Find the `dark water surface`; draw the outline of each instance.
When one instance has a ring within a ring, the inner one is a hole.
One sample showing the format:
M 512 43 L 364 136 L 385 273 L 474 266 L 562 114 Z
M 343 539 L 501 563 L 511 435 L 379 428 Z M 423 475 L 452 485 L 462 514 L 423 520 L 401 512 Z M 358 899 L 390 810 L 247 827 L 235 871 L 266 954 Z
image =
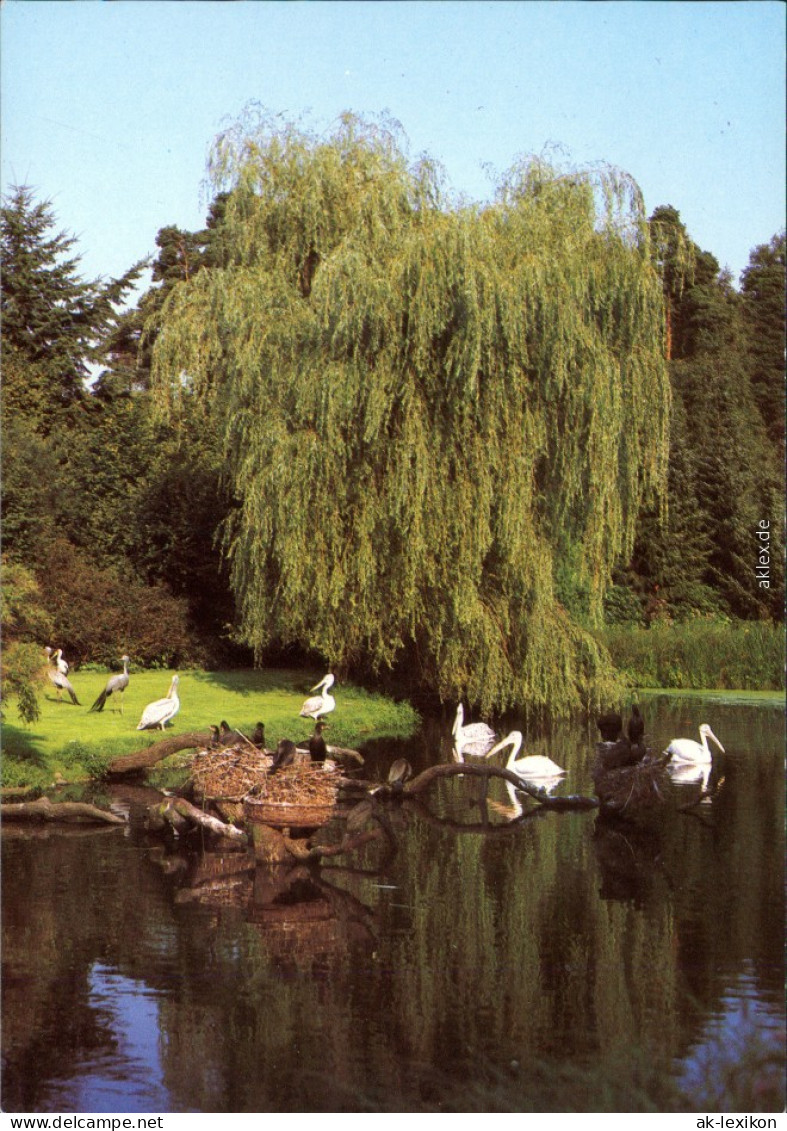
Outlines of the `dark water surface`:
M 714 757 L 711 789 L 724 779 L 712 802 L 681 813 L 676 807 L 697 797 L 698 784 L 674 786 L 674 802 L 646 821 L 608 823 L 595 812 L 537 812 L 494 782 L 484 810 L 474 779 L 450 779 L 416 803 L 390 808 L 390 841 L 372 844 L 340 865 L 293 872 L 286 883 L 238 853 L 204 848 L 198 837 L 167 844 L 144 833 L 141 817 L 153 791 L 128 786 L 98 791 L 97 800 L 130 813 L 125 829 L 3 828 L 2 1107 L 9 1112 L 634 1111 L 671 1104 L 683 1109 L 776 1111 L 784 1106 L 784 715 L 779 708 L 657 698 L 644 703 L 651 747 L 660 751 L 675 736 L 696 737 L 699 723 L 710 722 L 727 751 Z M 527 741 L 527 753 L 547 753 L 569 771 L 564 792 L 591 794 L 595 733 L 568 723 Z M 383 778 L 393 757 L 407 755 L 417 771 L 448 756 L 449 723 L 428 724 L 412 742 L 369 746 L 364 774 Z

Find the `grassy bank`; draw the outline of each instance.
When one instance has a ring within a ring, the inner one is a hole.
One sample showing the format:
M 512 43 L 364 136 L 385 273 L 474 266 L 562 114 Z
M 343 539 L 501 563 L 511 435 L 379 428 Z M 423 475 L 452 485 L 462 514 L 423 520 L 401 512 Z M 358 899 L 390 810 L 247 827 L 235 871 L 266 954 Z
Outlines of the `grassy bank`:
M 639 688 L 690 689 L 728 689 L 778 691 L 784 688 L 784 633 L 781 626 L 763 622 L 719 622 L 698 620 L 682 623 L 658 623 L 648 628 L 624 625 L 607 627 L 597 635 L 609 651 L 615 665 L 630 686 Z
M 102 713 L 89 713 L 89 708 L 105 685 L 109 673 L 94 671 L 68 673 L 81 705 L 58 701 L 48 685 L 41 699 L 41 718 L 28 726 L 19 719 L 13 700 L 4 704 L 3 733 L 3 786 L 48 785 L 57 773 L 69 782 L 100 774 L 107 763 L 117 756 L 135 751 L 162 738 L 162 733 L 135 730 L 145 705 L 166 695 L 172 673 L 167 671 L 132 672 L 121 716 L 113 695 Z M 169 734 L 206 729 L 224 719 L 249 736 L 258 720 L 265 722 L 267 745 L 274 745 L 281 736 L 300 742 L 314 730 L 312 720 L 299 718 L 299 710 L 310 689 L 324 672 L 270 671 L 180 672 L 180 710 L 167 730 Z M 340 682 L 333 690 L 337 705 L 326 734 L 329 744 L 356 747 L 371 738 L 408 736 L 416 729 L 419 719 L 412 707 Z

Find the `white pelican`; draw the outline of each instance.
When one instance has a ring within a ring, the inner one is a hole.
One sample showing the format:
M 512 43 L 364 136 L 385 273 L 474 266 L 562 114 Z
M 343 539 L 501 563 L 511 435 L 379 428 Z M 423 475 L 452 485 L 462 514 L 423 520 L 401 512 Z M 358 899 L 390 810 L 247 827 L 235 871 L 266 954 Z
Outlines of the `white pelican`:
M 506 766 L 508 770 L 529 783 L 544 784 L 552 779 L 565 775 L 566 771 L 561 768 L 549 757 L 541 755 L 530 755 L 517 760 L 517 755 L 522 746 L 523 738 L 521 732 L 514 730 L 487 752 L 486 757 L 490 757 L 501 750 L 508 746 L 512 747 Z
M 123 694 L 130 681 L 127 665 L 130 661 L 129 656 L 124 655 L 120 658 L 123 665 L 123 672 L 110 677 L 106 683 L 105 687 L 89 710 L 91 712 L 102 712 L 107 699 L 117 690 L 120 694 L 120 713 L 123 714 Z
M 675 739 L 671 741 L 665 752 L 670 754 L 673 761 L 678 762 L 703 763 L 712 762 L 712 757 L 708 744 L 709 737 L 724 754 L 724 748 L 713 732 L 709 725 L 702 723 L 699 728 L 701 743 L 685 738 Z
M 452 728 L 453 742 L 453 757 L 456 762 L 464 762 L 465 756 L 480 757 L 487 756 L 496 739 L 496 733 L 484 722 L 463 725 L 463 707 L 461 703 L 457 707 L 455 720 Z
M 316 719 L 333 711 L 336 705 L 335 700 L 329 693 L 329 689 L 333 686 L 335 679 L 333 674 L 327 673 L 318 684 L 311 688 L 312 692 L 322 688 L 321 694 L 308 698 L 304 703 L 300 711 L 300 717 L 308 717 Z
M 145 707 L 140 721 L 136 729 L 138 730 L 159 728 L 163 730 L 167 722 L 171 720 L 178 711 L 180 706 L 177 690 L 179 679 L 178 675 L 174 675 L 167 695 L 165 698 L 153 702 Z

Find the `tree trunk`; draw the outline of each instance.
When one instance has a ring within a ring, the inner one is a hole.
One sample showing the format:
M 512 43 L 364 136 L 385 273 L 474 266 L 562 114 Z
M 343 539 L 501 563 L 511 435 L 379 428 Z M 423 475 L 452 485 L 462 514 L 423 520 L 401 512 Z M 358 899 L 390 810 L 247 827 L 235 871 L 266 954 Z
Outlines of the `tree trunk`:
M 109 776 L 120 776 L 148 768 L 172 754 L 188 748 L 206 748 L 211 738 L 210 732 L 187 732 L 179 735 L 171 736 L 133 753 L 116 758 L 109 764 L 106 771 Z

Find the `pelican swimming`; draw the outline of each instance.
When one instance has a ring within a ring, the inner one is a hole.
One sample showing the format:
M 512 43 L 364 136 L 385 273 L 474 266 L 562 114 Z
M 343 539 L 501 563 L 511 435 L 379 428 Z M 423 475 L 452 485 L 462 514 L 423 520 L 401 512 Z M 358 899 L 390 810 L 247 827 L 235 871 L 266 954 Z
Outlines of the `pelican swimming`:
M 518 759 L 517 755 L 522 746 L 523 738 L 521 732 L 514 730 L 487 752 L 486 757 L 491 757 L 508 746 L 512 748 L 505 768 L 527 782 L 538 782 L 564 775 L 566 772 L 547 756 L 539 755 L 531 755 Z
M 304 702 L 300 712 L 300 717 L 309 717 L 316 720 L 334 710 L 336 705 L 335 700 L 329 693 L 329 689 L 333 686 L 335 679 L 333 674 L 327 673 L 318 684 L 311 688 L 312 692 L 321 689 L 321 694 L 309 698 Z
M 493 729 L 483 722 L 463 725 L 464 718 L 463 705 L 459 703 L 452 729 L 453 743 L 453 756 L 455 761 L 464 762 L 465 756 L 480 757 L 487 756 L 495 742 L 496 735 Z
M 166 697 L 148 704 L 144 710 L 140 721 L 136 729 L 138 730 L 159 728 L 163 730 L 167 722 L 171 720 L 178 711 L 180 706 L 177 690 L 179 677 L 176 673 L 173 677 Z
M 670 753 L 672 762 L 705 763 L 712 761 L 712 756 L 708 744 L 708 738 L 712 740 L 723 754 L 724 748 L 707 723 L 699 726 L 700 743 L 693 740 L 682 738 L 672 740 L 666 749 L 665 753 Z

